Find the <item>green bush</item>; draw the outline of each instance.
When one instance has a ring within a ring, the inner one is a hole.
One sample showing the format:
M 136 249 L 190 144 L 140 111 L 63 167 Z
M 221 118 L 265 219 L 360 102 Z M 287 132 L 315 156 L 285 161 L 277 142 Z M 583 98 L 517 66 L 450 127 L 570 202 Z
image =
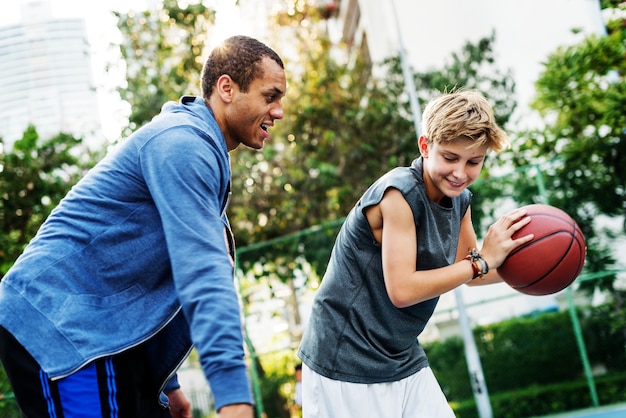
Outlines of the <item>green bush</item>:
M 453 337 L 443 341 L 430 344 L 424 346 L 429 359 L 429 363 L 441 386 L 444 393 L 448 400 L 460 400 L 472 397 L 472 390 L 462 339 L 457 337 Z
M 490 397 L 493 415 L 502 418 L 519 418 L 551 414 L 593 407 L 588 382 L 584 379 L 578 379 L 571 382 L 541 386 L 533 386 L 523 389 L 507 392 L 503 392 Z M 612 375 L 599 377 L 594 380 L 599 399 L 600 405 L 609 405 L 626 401 L 626 372 Z M 478 418 L 478 411 L 473 398 L 464 401 L 451 404 L 457 416 L 463 418 Z
M 510 319 L 497 323 L 474 328 L 474 336 L 479 353 L 494 415 L 503 418 L 539 415 L 591 407 L 593 403 L 581 360 L 570 317 L 568 312 L 551 312 L 538 315 Z M 588 358 L 591 364 L 606 371 L 606 375 L 593 377 L 601 405 L 626 401 L 626 375 L 622 372 L 626 365 L 626 356 L 624 332 L 615 318 L 614 308 L 611 304 L 587 309 L 579 314 Z M 457 416 L 464 418 L 478 417 L 463 348 L 463 342 L 459 337 L 424 345 L 429 358 L 429 362 Z
M 570 318 L 567 312 L 551 312 L 531 317 L 514 318 L 487 326 L 477 327 L 474 331 L 476 341 L 489 391 L 492 394 L 535 385 L 544 385 L 577 378 L 581 374 L 582 364 Z
M 490 395 L 524 389 L 533 386 L 549 385 L 567 381 L 575 381 L 584 375 L 582 364 L 570 317 L 568 312 L 550 312 L 533 316 L 509 319 L 498 323 L 475 327 L 474 336 Z M 603 367 L 609 373 L 623 371 L 626 361 L 623 331 L 611 320 L 610 307 L 601 306 L 597 308 L 590 308 L 582 315 L 581 324 L 590 364 Z M 424 345 L 430 364 L 450 402 L 460 402 L 473 396 L 463 348 L 463 341 L 457 337 Z
M 615 304 L 607 304 L 582 312 L 580 320 L 586 346 L 589 355 L 589 359 L 592 364 L 603 364 L 610 371 L 617 371 L 626 370 L 626 351 L 624 315 L 619 313 L 616 309 Z
M 259 382 L 263 404 L 263 411 L 268 418 L 289 418 L 295 392 L 295 366 L 297 362 L 292 350 L 282 350 L 261 355 L 258 359 L 257 366 L 262 366 L 258 369 L 259 373 Z

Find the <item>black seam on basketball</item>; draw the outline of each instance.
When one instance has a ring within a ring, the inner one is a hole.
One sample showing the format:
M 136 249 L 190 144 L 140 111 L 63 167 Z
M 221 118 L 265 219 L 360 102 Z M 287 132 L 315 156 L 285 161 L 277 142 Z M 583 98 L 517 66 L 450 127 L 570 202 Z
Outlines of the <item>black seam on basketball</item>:
M 552 268 L 538 279 L 533 282 L 527 284 L 522 286 L 511 286 L 515 289 L 523 289 L 528 288 L 541 281 L 544 279 L 558 267 L 560 266 L 564 259 L 569 253 L 572 248 L 575 241 L 575 234 L 570 234 L 572 238 L 568 247 L 567 251 L 565 251 L 558 261 L 552 267 Z M 563 233 L 570 233 L 565 231 L 560 231 L 552 234 L 547 235 L 538 241 L 532 241 L 535 242 L 539 242 L 545 238 L 558 234 Z M 583 256 L 583 250 L 584 249 L 580 248 L 580 255 Z
M 576 223 L 573 219 L 569 218 L 564 218 L 559 216 L 548 214 L 542 213 L 538 213 L 534 214 L 530 213 L 527 215 L 531 217 L 539 217 L 537 216 L 560 220 L 571 227 L 572 227 L 572 231 L 566 230 L 562 230 L 554 232 L 541 238 L 537 240 L 533 239 L 532 241 L 521 246 L 515 249 L 508 255 L 509 257 L 517 253 L 523 249 L 536 242 L 539 242 L 544 239 L 552 236 L 559 233 L 568 233 L 573 236 L 575 235 L 576 231 Z
M 558 208 L 550 209 L 549 205 L 528 205 L 527 215 L 538 224 L 532 222 L 515 233 L 516 238 L 532 233 L 536 236 L 530 242 L 525 244 L 509 253 L 506 259 L 511 261 L 510 267 L 502 266 L 502 278 L 514 289 L 530 295 L 552 294 L 564 289 L 573 283 L 583 269 L 586 256 L 586 245 L 584 235 L 575 221 L 569 215 Z M 553 240 L 553 243 L 545 240 Z
M 537 239 L 533 239 L 533 240 L 517 248 L 508 255 L 508 257 L 509 257 L 520 252 L 526 248 L 527 248 L 533 244 L 539 243 L 545 240 L 546 239 L 553 237 L 560 234 L 569 234 L 573 239 L 574 235 L 568 231 L 556 231 Z M 571 242 L 570 244 L 570 249 L 571 247 Z

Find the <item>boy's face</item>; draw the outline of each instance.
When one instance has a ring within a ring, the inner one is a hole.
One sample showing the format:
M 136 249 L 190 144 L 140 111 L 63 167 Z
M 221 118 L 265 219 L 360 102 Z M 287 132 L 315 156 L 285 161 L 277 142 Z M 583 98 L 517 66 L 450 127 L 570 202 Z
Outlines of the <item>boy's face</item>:
M 459 195 L 478 178 L 488 149 L 486 145 L 469 148 L 473 143 L 469 138 L 462 137 L 443 143 L 429 143 L 423 135 L 419 141 L 420 152 L 424 158 L 424 179 L 429 198 L 439 204 L 444 196 L 455 197 Z

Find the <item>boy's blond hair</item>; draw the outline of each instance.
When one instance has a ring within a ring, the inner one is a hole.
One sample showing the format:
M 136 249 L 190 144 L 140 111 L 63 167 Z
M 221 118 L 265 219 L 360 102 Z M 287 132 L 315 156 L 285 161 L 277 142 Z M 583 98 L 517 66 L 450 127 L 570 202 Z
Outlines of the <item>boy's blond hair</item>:
M 486 145 L 490 149 L 496 152 L 500 152 L 510 145 L 506 132 L 497 125 L 491 106 L 484 96 L 477 90 L 470 90 L 461 89 L 433 98 L 427 105 L 422 115 L 422 133 L 430 143 L 439 143 L 452 141 L 460 137 L 470 138 L 474 143 L 471 147 Z

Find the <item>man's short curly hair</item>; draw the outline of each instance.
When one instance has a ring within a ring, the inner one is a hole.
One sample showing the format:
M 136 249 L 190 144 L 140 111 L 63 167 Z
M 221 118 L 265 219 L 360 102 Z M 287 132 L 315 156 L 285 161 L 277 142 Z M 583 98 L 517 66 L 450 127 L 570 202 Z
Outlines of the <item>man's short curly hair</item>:
M 448 142 L 460 137 L 465 137 L 474 141 L 474 146 L 486 145 L 489 149 L 499 152 L 509 146 L 509 140 L 506 132 L 497 125 L 492 108 L 486 98 L 478 90 L 459 89 L 452 92 L 444 94 L 433 99 L 427 104 L 422 117 L 422 133 L 430 143 L 437 143 Z
M 202 73 L 202 97 L 208 100 L 219 77 L 226 74 L 230 76 L 243 92 L 247 92 L 252 81 L 263 76 L 263 72 L 260 63 L 264 57 L 268 57 L 272 59 L 284 69 L 284 65 L 281 59 L 276 52 L 261 42 L 253 38 L 239 35 L 228 38 L 220 45 L 213 49 L 204 65 Z

